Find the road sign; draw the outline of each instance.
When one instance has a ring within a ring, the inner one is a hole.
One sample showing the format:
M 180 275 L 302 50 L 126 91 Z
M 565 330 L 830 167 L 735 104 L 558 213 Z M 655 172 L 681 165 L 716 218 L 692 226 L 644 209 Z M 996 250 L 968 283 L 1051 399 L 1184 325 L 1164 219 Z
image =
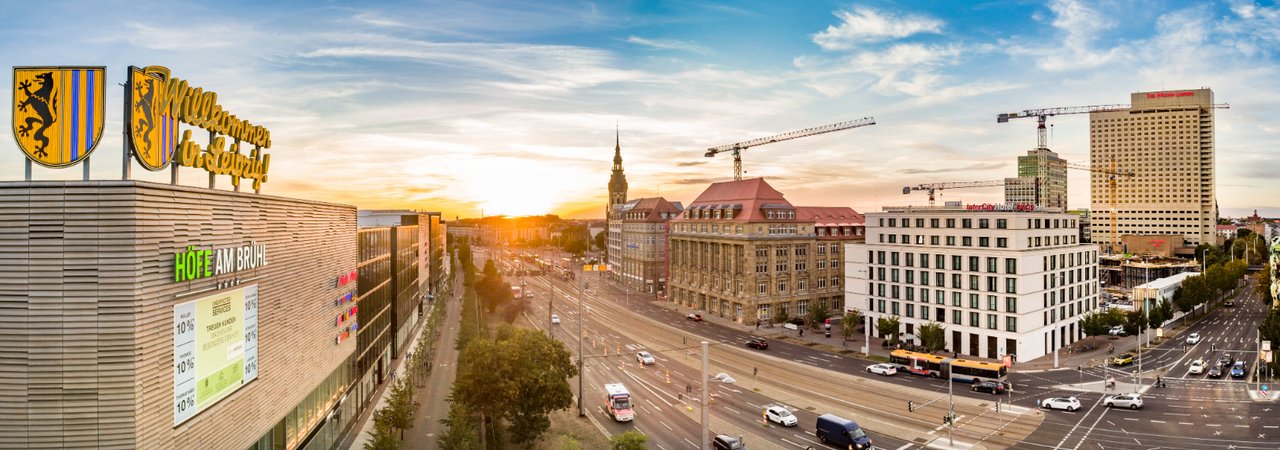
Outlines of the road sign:
M 1261 389 L 1265 394 L 1269 389 L 1268 385 L 1264 384 L 1262 386 L 1261 384 Z
M 1261 350 L 1264 351 L 1271 351 L 1271 341 L 1267 340 L 1262 340 L 1261 343 Z

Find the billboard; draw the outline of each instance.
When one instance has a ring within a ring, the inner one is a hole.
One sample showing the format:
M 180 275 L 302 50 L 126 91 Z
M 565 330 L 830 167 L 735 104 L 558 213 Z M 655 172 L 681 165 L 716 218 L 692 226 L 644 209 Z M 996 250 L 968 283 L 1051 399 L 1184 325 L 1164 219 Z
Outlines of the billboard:
M 174 426 L 179 425 L 257 378 L 258 350 L 257 334 L 258 288 L 256 284 L 182 303 L 174 306 Z

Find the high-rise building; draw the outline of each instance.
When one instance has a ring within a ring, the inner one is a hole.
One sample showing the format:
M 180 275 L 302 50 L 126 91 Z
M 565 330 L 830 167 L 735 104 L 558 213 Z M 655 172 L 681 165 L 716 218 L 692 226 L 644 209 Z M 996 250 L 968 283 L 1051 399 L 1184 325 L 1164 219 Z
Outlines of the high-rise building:
M 1043 208 L 1025 209 L 1012 207 L 976 210 L 955 206 L 927 207 L 897 207 L 866 215 L 867 233 L 865 243 L 846 244 L 846 308 L 863 311 L 874 324 L 879 317 L 899 316 L 902 335 L 918 343 L 917 332 L 925 323 L 937 322 L 945 327 L 946 349 L 960 354 L 995 359 L 1011 354 L 1024 361 L 1043 356 L 1084 337 L 1078 322 L 1083 314 L 1099 307 L 1098 246 L 1078 242 L 1077 216 Z
M 1057 208 L 1064 211 L 1067 207 L 1067 161 L 1061 158 L 1054 152 L 1046 148 L 1028 150 L 1027 155 L 1018 157 L 1018 173 L 1016 178 L 1006 178 L 1005 189 L 1005 204 L 1032 204 L 1048 208 Z
M 862 240 L 864 224 L 862 215 L 848 207 L 795 207 L 761 178 L 713 183 L 670 224 L 670 300 L 743 323 L 752 324 L 780 316 L 801 317 L 814 307 L 825 307 L 837 314 L 843 307 L 844 266 L 840 257 L 843 242 Z
M 1091 163 L 1093 167 L 1110 169 L 1113 161 L 1117 170 L 1134 172 L 1132 178 L 1124 177 L 1117 180 L 1116 200 L 1117 235 L 1181 234 L 1190 248 L 1202 243 L 1216 243 L 1215 228 L 1217 219 L 1213 92 L 1208 89 L 1132 93 L 1130 109 L 1091 113 Z M 1112 243 L 1110 215 L 1111 205 L 1107 174 L 1094 171 L 1091 175 L 1091 210 L 1097 213 L 1090 232 L 1095 243 Z
M 622 282 L 627 288 L 648 293 L 665 292 L 667 273 L 667 258 L 669 221 L 678 217 L 683 210 L 683 206 L 678 202 L 671 202 L 661 197 L 631 200 L 614 208 L 611 219 L 622 226 L 621 238 L 623 243 L 621 251 L 615 255 L 618 264 L 610 266 L 609 271 Z
M 608 185 L 608 202 L 605 212 L 607 222 L 606 251 L 606 263 L 613 266 L 621 264 L 622 242 L 622 224 L 620 219 L 616 218 L 615 209 L 626 203 L 628 185 L 623 170 L 620 143 L 620 136 L 615 134 L 615 150 L 611 175 Z M 611 275 L 617 279 L 617 273 Z

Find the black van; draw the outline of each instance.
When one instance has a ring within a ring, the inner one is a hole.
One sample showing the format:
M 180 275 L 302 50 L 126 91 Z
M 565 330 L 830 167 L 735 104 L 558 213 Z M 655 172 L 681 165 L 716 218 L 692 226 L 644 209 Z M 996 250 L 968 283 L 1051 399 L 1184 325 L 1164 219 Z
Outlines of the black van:
M 872 441 L 856 422 L 831 414 L 823 414 L 817 418 L 815 434 L 823 444 L 834 444 L 842 448 L 867 449 L 872 449 Z

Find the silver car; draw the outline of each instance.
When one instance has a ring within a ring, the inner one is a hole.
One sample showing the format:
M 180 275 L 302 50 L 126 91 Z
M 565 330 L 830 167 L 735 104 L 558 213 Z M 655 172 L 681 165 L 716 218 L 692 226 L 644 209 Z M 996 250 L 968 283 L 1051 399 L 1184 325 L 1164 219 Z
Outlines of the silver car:
M 1081 403 L 1074 397 L 1059 397 L 1046 399 L 1041 402 L 1041 407 L 1047 409 L 1060 409 L 1070 411 L 1075 411 L 1081 408 Z
M 1140 409 L 1143 405 L 1143 400 L 1140 394 L 1136 393 L 1126 393 L 1124 394 L 1120 394 L 1108 396 L 1104 398 L 1103 404 L 1108 407 L 1120 407 L 1132 409 Z
M 772 405 L 765 409 L 765 415 L 768 421 L 773 422 L 786 427 L 796 426 L 799 420 L 794 416 L 790 410 L 784 407 L 776 405 Z

